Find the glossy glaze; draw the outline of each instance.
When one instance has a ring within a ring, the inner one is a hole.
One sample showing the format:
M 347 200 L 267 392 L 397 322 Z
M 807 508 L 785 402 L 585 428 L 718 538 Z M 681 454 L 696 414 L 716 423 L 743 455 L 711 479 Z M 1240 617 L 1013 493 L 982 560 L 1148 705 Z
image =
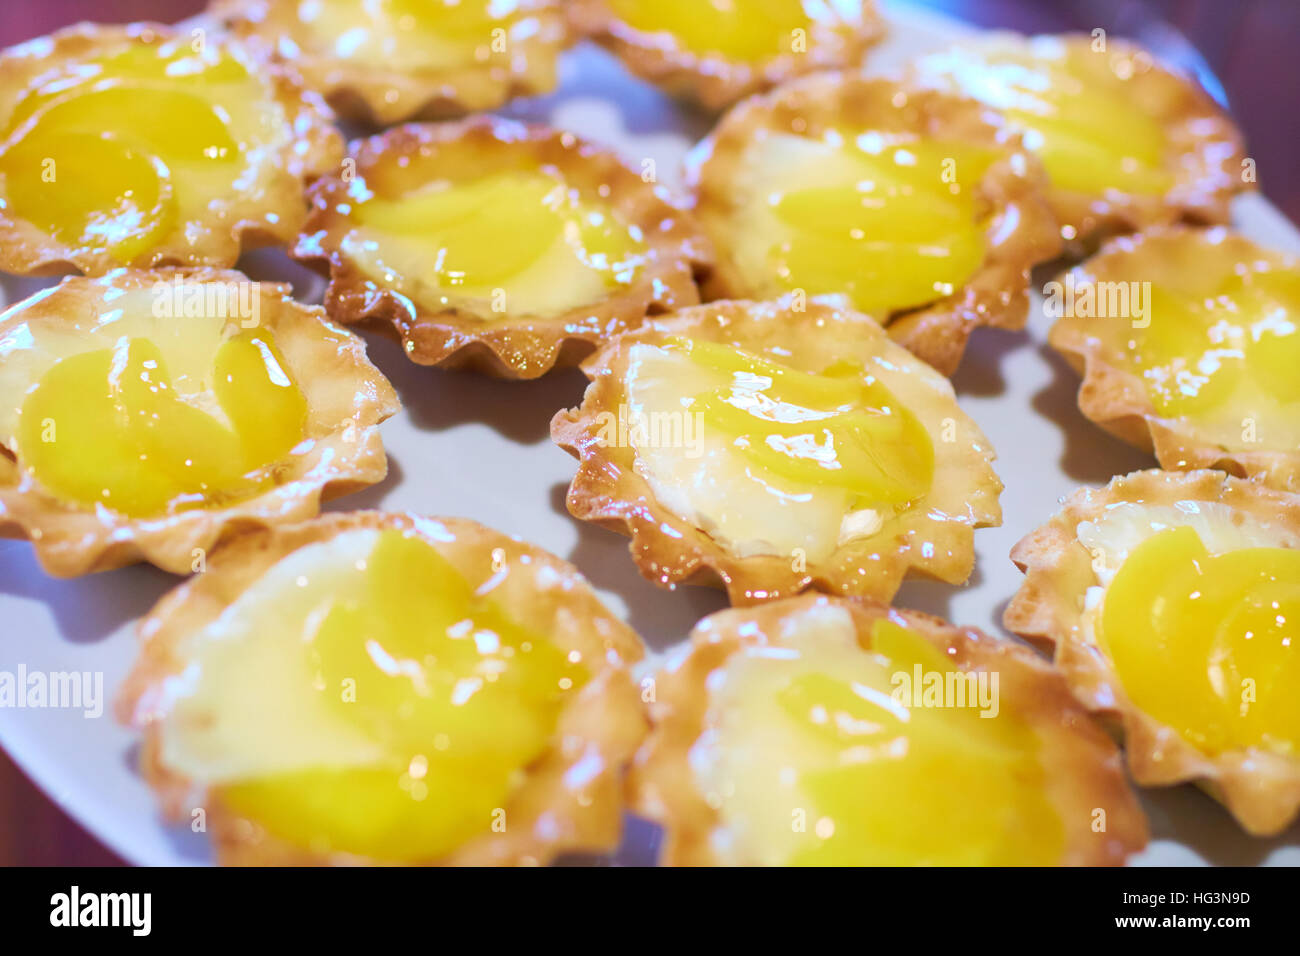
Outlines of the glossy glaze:
M 290 376 L 270 332 L 242 332 L 223 341 L 212 357 L 208 388 L 202 393 L 179 393 L 161 348 L 148 338 L 123 336 L 113 348 L 81 352 L 58 361 L 26 392 L 21 405 L 16 455 L 40 486 L 64 500 L 85 506 L 100 506 L 129 517 L 152 517 L 179 510 L 220 506 L 255 496 L 276 483 L 270 467 L 291 454 L 303 440 L 307 410 L 304 396 Z
M 1194 527 L 1163 525 L 1129 554 L 1105 592 L 1099 637 L 1126 693 L 1137 707 L 1209 755 L 1253 747 L 1293 756 L 1300 745 L 1300 704 L 1292 690 L 1300 678 L 1300 652 L 1295 631 L 1300 617 L 1300 550 L 1255 545 L 1212 554 Z
M 300 0 L 296 4 L 296 20 L 292 34 L 306 49 L 358 64 L 382 64 L 400 70 L 472 66 L 490 58 L 495 31 L 509 30 L 528 18 L 518 0 Z
M 374 282 L 409 296 L 421 305 L 437 309 L 457 300 L 476 299 L 496 304 L 482 312 L 485 321 L 511 314 L 548 313 L 591 300 L 635 281 L 646 246 L 637 228 L 621 224 L 607 205 L 583 196 L 552 171 L 526 167 L 465 179 L 440 178 L 405 184 L 398 190 L 354 180 L 347 202 L 336 210 L 356 224 L 341 244 Z M 427 173 L 435 175 L 434 164 L 428 164 Z
M 1024 132 L 1026 146 L 1039 154 L 1056 188 L 1101 196 L 1114 192 L 1158 195 L 1170 189 L 1175 177 L 1166 167 L 1168 144 L 1161 118 L 1143 110 L 1125 85 L 1133 72 L 1133 65 L 1103 48 L 1098 50 L 1084 41 L 1066 42 L 1054 37 L 1039 37 L 1021 44 L 967 46 L 922 58 L 915 67 L 925 80 L 948 80 L 961 92 L 1000 110 Z
M 994 704 L 993 684 L 986 684 L 986 706 L 981 710 L 973 688 L 966 707 L 932 692 L 904 690 L 903 676 L 955 687 L 960 674 L 949 659 L 919 634 L 890 619 L 877 620 L 871 630 L 869 652 L 860 648 L 851 622 L 843 612 L 806 613 L 785 623 L 780 646 L 751 646 L 731 656 L 709 679 L 710 700 L 706 729 L 690 754 L 705 797 L 718 811 L 722 831 L 714 839 L 746 861 L 771 865 L 1043 865 L 1060 859 L 1065 829 L 1047 795 L 1037 736 L 1004 700 Z
M 170 760 L 211 785 L 223 804 L 277 838 L 308 852 L 349 854 L 388 862 L 425 861 L 443 856 L 478 834 L 489 833 L 527 766 L 549 746 L 558 712 L 590 675 L 577 651 L 567 653 L 469 584 L 457 567 L 420 536 L 393 529 L 363 529 L 300 549 L 274 565 L 215 622 L 190 642 L 194 654 L 172 701 L 165 745 Z M 277 731 L 265 735 L 251 727 L 248 714 L 275 715 Z
M 865 376 L 863 369 L 846 362 L 814 374 L 739 349 L 711 342 L 676 339 L 669 341 L 670 349 L 683 351 L 694 363 L 729 378 L 728 384 L 690 398 L 685 407 L 701 414 L 703 427 L 720 434 L 754 468 L 770 473 L 775 479 L 800 485 L 835 487 L 849 491 L 856 507 L 902 505 L 927 493 L 933 478 L 934 444 L 916 417 L 880 381 Z
M 801 33 L 805 35 L 817 19 L 810 9 L 817 10 L 817 5 L 795 0 L 608 0 L 609 8 L 628 26 L 647 35 L 667 34 L 676 45 L 696 55 L 719 55 L 735 61 L 753 63 L 792 53 Z
M 195 509 L 219 508 L 254 497 L 274 486 L 285 463 L 313 452 L 314 442 L 306 436 L 307 400 L 284 359 L 271 328 L 243 327 L 239 286 L 218 282 L 180 286 L 159 282 L 154 288 L 129 291 L 98 283 L 77 304 L 76 320 L 66 323 L 14 322 L 0 341 L 0 389 L 6 406 L 0 416 L 0 429 L 11 434 L 18 470 L 41 489 L 68 504 L 130 518 L 148 518 Z M 250 316 L 257 292 L 245 284 L 243 305 Z M 183 312 L 183 299 L 176 290 L 188 290 L 191 312 Z M 199 307 L 219 294 L 221 308 Z M 21 320 L 23 307 L 9 315 Z
M 289 132 L 276 126 L 282 111 L 268 100 L 267 90 L 239 59 L 214 43 L 196 53 L 187 40 L 147 43 L 138 37 L 104 36 L 84 52 L 53 63 L 23 90 L 4 126 L 0 160 L 6 206 L 11 214 L 34 225 L 66 249 L 71 259 L 103 255 L 120 265 L 147 258 L 157 247 L 194 220 L 210 214 L 220 215 L 220 207 L 238 192 L 254 189 L 263 148 L 277 145 Z
M 1151 325 L 1126 343 L 1127 359 L 1144 378 L 1157 413 L 1166 417 L 1212 417 L 1236 409 L 1248 415 L 1262 400 L 1281 409 L 1300 402 L 1300 330 L 1300 271 L 1269 268 L 1265 262 L 1221 263 L 1220 280 L 1210 288 L 1182 289 L 1165 284 L 1152 288 Z

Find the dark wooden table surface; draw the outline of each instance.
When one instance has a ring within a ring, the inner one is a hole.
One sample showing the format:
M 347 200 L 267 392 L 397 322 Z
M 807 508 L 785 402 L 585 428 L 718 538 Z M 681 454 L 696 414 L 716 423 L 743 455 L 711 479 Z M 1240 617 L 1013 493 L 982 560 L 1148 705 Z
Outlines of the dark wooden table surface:
M 1175 26 L 1191 41 L 1223 84 L 1235 117 L 1245 130 L 1265 194 L 1295 222 L 1300 223 L 1300 164 L 1295 157 L 1300 138 L 1300 83 L 1297 79 L 1296 52 L 1300 39 L 1300 0 L 915 0 L 919 5 L 945 11 L 981 26 L 1043 32 L 1105 28 L 1121 34 L 1115 24 L 1134 23 L 1152 14 Z M 113 865 L 121 862 L 55 806 L 0 751 L 0 865 Z M 123 22 L 142 19 L 173 21 L 197 13 L 205 4 L 200 0 L 5 0 L 0 6 L 0 46 L 8 46 L 80 20 Z

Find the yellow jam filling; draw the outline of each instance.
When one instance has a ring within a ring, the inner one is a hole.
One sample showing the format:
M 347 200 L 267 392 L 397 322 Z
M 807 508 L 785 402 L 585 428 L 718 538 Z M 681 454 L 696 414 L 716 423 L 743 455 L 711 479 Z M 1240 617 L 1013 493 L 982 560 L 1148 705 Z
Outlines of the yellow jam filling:
M 957 143 L 918 141 L 887 144 L 877 135 L 865 134 L 816 160 L 799 177 L 801 185 L 782 185 L 763 194 L 763 200 L 788 233 L 768 251 L 768 265 L 786 289 L 801 289 L 811 295 L 845 293 L 859 311 L 876 315 L 925 304 L 953 293 L 977 271 L 985 258 L 985 215 L 975 189 L 997 155 L 992 151 Z
M 1025 131 L 1025 144 L 1039 154 L 1055 187 L 1100 196 L 1113 191 L 1152 195 L 1164 194 L 1174 182 L 1165 165 L 1167 138 L 1161 122 L 1135 101 L 1126 82 L 1112 68 L 1111 54 L 1082 46 L 1064 46 L 1039 41 L 1024 49 L 958 50 L 928 57 L 922 64 L 922 71 L 951 77 L 965 94 L 995 107 Z
M 521 19 L 518 0 L 300 0 L 297 10 L 307 44 L 341 59 L 406 69 L 470 65 L 487 60 L 493 51 L 494 38 L 500 47 L 507 39 L 493 36 L 493 31 L 507 29 Z M 499 50 L 507 53 L 508 45 Z
M 289 375 L 272 336 L 264 330 L 243 331 L 222 343 L 212 361 L 211 392 L 216 408 L 203 408 L 195 397 L 177 392 L 162 350 L 148 338 L 123 336 L 114 347 L 86 351 L 58 360 L 25 395 L 21 406 L 17 439 L 17 457 L 41 486 L 63 499 L 133 517 L 151 517 L 177 510 L 220 506 L 251 497 L 274 485 L 272 467 L 302 441 L 306 422 L 306 399 Z
M 856 648 L 850 622 L 822 633 L 804 631 L 790 646 L 752 650 L 728 663 L 718 714 L 717 761 L 707 783 L 721 791 L 721 815 L 754 861 L 774 865 L 1039 865 L 1059 862 L 1064 845 L 1063 825 L 1048 797 L 1036 734 L 998 695 L 989 673 L 980 691 L 978 674 L 964 674 L 922 636 L 892 621 L 880 620 L 873 627 L 869 653 Z
M 308 615 L 297 620 L 298 633 L 280 633 L 275 639 L 306 660 L 317 696 L 329 715 L 373 744 L 373 759 L 361 765 L 321 765 L 224 783 L 217 789 L 221 801 L 279 838 L 306 849 L 345 852 L 391 862 L 429 861 L 445 855 L 475 836 L 510 826 L 504 808 L 527 767 L 548 749 L 562 705 L 589 677 L 586 666 L 545 637 L 512 620 L 493 600 L 478 595 L 458 569 L 423 540 L 387 529 L 340 584 L 315 583 L 307 574 L 296 578 L 295 588 L 318 589 Z
M 226 56 L 194 54 L 188 46 L 158 47 L 137 44 L 123 50 L 69 63 L 38 78 L 20 97 L 4 128 L 0 160 L 6 202 L 15 216 L 28 221 L 76 252 L 105 252 L 125 264 L 146 253 L 213 195 L 230 191 L 243 169 L 240 141 L 231 127 L 232 104 L 257 102 L 262 88 L 239 62 Z
M 562 181 L 538 170 L 511 170 L 464 182 L 438 182 L 392 197 L 365 192 L 353 206 L 352 217 L 360 227 L 351 243 L 372 274 L 391 284 L 415 284 L 419 289 L 456 297 L 500 300 L 503 314 L 551 301 L 557 284 L 557 276 L 577 274 L 575 288 L 590 295 L 634 282 L 646 246 L 639 229 L 619 223 L 610 209 L 584 199 Z
M 702 415 L 704 430 L 727 436 L 732 447 L 753 466 L 790 483 L 845 489 L 860 507 L 906 504 L 929 491 L 934 475 L 934 447 L 926 428 L 877 378 L 864 378 L 862 369 L 844 362 L 819 373 L 808 373 L 721 343 L 675 338 L 667 343 L 670 350 L 684 350 L 695 364 L 726 377 L 727 384 L 692 397 L 689 410 Z
M 1280 406 L 1300 401 L 1300 339 L 1296 324 L 1300 317 L 1300 273 L 1279 269 L 1248 271 L 1231 271 L 1209 289 L 1174 289 L 1162 284 L 1151 286 L 1149 326 L 1135 332 L 1126 344 L 1130 361 L 1144 377 L 1157 413 L 1165 417 L 1203 417 L 1240 407 L 1244 413 L 1261 400 Z
M 1136 707 L 1174 730 L 1199 749 L 1211 755 L 1247 748 L 1259 748 L 1290 756 L 1300 752 L 1300 658 L 1300 550 L 1258 546 L 1211 555 L 1194 528 L 1183 526 L 1163 530 L 1149 537 L 1129 554 L 1105 593 L 1099 634 L 1127 695 Z
M 815 22 L 803 0 L 607 0 L 611 9 L 627 25 L 642 33 L 669 33 L 681 48 L 697 55 L 719 54 L 735 61 L 756 62 L 794 53 L 807 49 L 808 33 Z

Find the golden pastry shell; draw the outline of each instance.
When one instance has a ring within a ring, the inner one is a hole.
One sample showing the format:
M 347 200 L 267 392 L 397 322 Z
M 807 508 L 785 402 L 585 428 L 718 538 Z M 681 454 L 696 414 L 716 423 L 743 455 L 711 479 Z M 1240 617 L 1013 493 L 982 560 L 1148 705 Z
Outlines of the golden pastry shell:
M 287 459 L 274 487 L 258 496 L 213 509 L 201 508 L 144 519 L 68 502 L 41 488 L 38 481 L 16 465 L 11 449 L 0 444 L 0 537 L 29 538 L 44 569 L 56 578 L 107 570 L 144 560 L 173 573 L 187 574 L 194 570 L 197 555 L 248 529 L 307 519 L 318 513 L 321 501 L 380 482 L 388 472 L 378 426 L 401 407 L 390 384 L 367 359 L 364 341 L 327 320 L 321 308 L 296 304 L 287 285 L 261 283 L 257 286 L 260 297 L 260 326 L 272 331 L 287 366 L 308 402 L 307 436 L 316 442 L 310 452 Z M 204 269 L 165 269 L 152 271 L 119 270 L 98 279 L 68 277 L 57 287 L 14 306 L 0 318 L 0 336 L 29 321 L 73 326 L 84 315 L 80 304 L 110 288 L 126 290 L 156 289 L 158 283 L 249 283 L 240 272 Z
M 1099 582 L 1090 553 L 1076 537 L 1079 523 L 1097 518 L 1109 507 L 1125 501 L 1168 506 L 1183 501 L 1221 503 L 1265 520 L 1300 544 L 1300 497 L 1212 471 L 1168 472 L 1153 469 L 1115 478 L 1102 489 L 1080 489 L 1066 499 L 1052 519 L 1019 541 L 1010 555 L 1027 576 L 1004 613 L 1004 627 L 1054 651 L 1054 663 L 1082 704 L 1122 732 L 1129 768 L 1139 786 L 1164 786 L 1194 781 L 1223 803 L 1248 833 L 1259 836 L 1279 833 L 1295 818 L 1300 806 L 1300 761 L 1256 748 L 1210 757 L 1183 739 L 1175 730 L 1153 719 L 1129 701 L 1112 666 L 1098 647 L 1088 642 L 1082 625 L 1084 593 Z
M 405 121 L 445 119 L 497 108 L 516 97 L 549 93 L 556 85 L 558 55 L 569 43 L 569 30 L 559 0 L 517 0 L 517 6 L 526 13 L 520 30 L 504 22 L 506 50 L 499 54 L 492 52 L 492 36 L 483 37 L 484 61 L 442 69 L 402 70 L 380 62 L 356 63 L 301 46 L 296 29 L 299 25 L 297 0 L 216 0 L 209 10 L 235 38 L 258 48 L 265 56 L 292 64 L 310 88 L 320 92 L 341 116 L 365 125 L 386 126 Z
M 669 34 L 642 32 L 625 23 L 604 0 L 570 0 L 565 8 L 575 33 L 594 40 L 615 54 L 631 72 L 660 87 L 672 95 L 697 102 L 707 110 L 719 110 L 751 94 L 766 90 L 805 73 L 853 66 L 886 34 L 885 26 L 873 0 L 861 0 L 853 16 L 845 19 L 841 10 L 819 14 L 812 23 L 806 52 L 785 54 L 755 63 L 739 62 L 720 53 L 700 54 L 683 49 Z
M 643 576 L 664 587 L 675 588 L 680 583 L 723 584 L 733 604 L 742 605 L 794 595 L 808 589 L 890 600 L 911 568 L 953 584 L 963 583 L 974 569 L 973 529 L 1001 523 L 998 495 L 1004 487 L 991 466 L 996 454 L 976 424 L 957 406 L 950 382 L 894 343 L 871 318 L 813 301 L 797 312 L 788 298 L 771 302 L 720 301 L 683 310 L 619 337 L 581 366 L 591 382 L 579 407 L 557 413 L 551 427 L 553 440 L 580 461 L 566 499 L 571 515 L 630 536 L 630 552 Z M 935 482 L 927 499 L 941 487 L 952 502 L 952 513 L 936 520 L 937 506 L 914 502 L 895 527 L 890 523 L 873 535 L 848 541 L 823 562 L 810 561 L 799 571 L 789 555 L 758 555 L 740 558 L 691 522 L 667 510 L 635 466 L 635 450 L 601 440 L 601 413 L 615 412 L 624 401 L 629 349 L 636 344 L 656 344 L 671 336 L 717 341 L 758 352 L 775 346 L 789 351 L 776 359 L 797 367 L 824 368 L 843 358 L 858 360 L 920 418 L 932 436 L 950 426 L 953 441 L 935 440 Z
M 223 46 L 224 51 L 239 58 L 263 84 L 267 100 L 284 109 L 287 138 L 274 161 L 263 164 L 258 179 L 269 178 L 261 190 L 247 190 L 213 198 L 202 221 L 182 221 L 154 247 L 127 265 L 142 268 L 162 266 L 232 267 L 243 250 L 268 245 L 283 245 L 293 241 L 307 213 L 302 194 L 305 182 L 337 168 L 343 157 L 343 138 L 331 124 L 332 113 L 319 97 L 303 88 L 296 74 L 280 66 L 255 62 L 236 46 Z M 80 58 L 124 42 L 157 45 L 174 42 L 189 46 L 190 36 L 166 25 L 153 23 L 108 26 L 83 23 L 0 52 L 0 122 L 4 121 L 29 83 L 57 63 Z M 77 251 L 25 220 L 13 217 L 6 205 L 0 203 L 0 270 L 23 275 L 58 275 L 74 269 L 88 275 L 100 275 L 124 266 L 107 251 Z
M 1147 50 L 1127 40 L 1105 37 L 1105 50 L 1096 50 L 1094 37 L 1082 34 L 1030 37 L 998 31 L 973 42 L 976 49 L 1019 49 L 1031 44 L 1049 44 L 1064 51 L 1086 47 L 1105 57 L 1108 67 L 1125 85 L 1125 95 L 1145 113 L 1161 121 L 1169 142 L 1165 166 L 1177 183 L 1165 193 L 1150 196 L 1111 189 L 1103 196 L 1052 186 L 1048 192 L 1052 208 L 1073 241 L 1179 222 L 1224 223 L 1230 219 L 1230 199 L 1239 192 L 1254 188 L 1254 180 L 1245 176 L 1246 151 L 1242 134 L 1231 119 L 1197 83 L 1161 64 Z M 928 77 L 914 67 L 908 71 L 909 81 L 962 92 L 951 80 Z
M 1093 319 L 1065 316 L 1057 319 L 1049 334 L 1049 342 L 1083 378 L 1078 394 L 1078 406 L 1087 418 L 1128 443 L 1153 453 L 1163 468 L 1175 470 L 1218 469 L 1239 477 L 1255 478 L 1283 490 L 1300 491 L 1300 448 L 1270 448 L 1262 444 L 1258 450 L 1231 450 L 1199 433 L 1196 423 L 1183 418 L 1164 418 L 1157 413 L 1141 374 L 1135 373 L 1106 341 L 1110 337 L 1093 331 L 1091 324 L 1124 321 L 1116 318 Z M 1098 253 L 1072 270 L 1076 286 L 1109 281 L 1114 268 L 1126 279 L 1134 275 L 1153 275 L 1190 248 L 1199 254 L 1219 254 L 1225 259 L 1271 262 L 1276 268 L 1300 270 L 1300 260 L 1263 248 L 1243 236 L 1218 228 L 1207 230 L 1176 226 L 1110 239 Z
M 707 727 L 710 676 L 727 666 L 729 657 L 747 647 L 797 645 L 797 636 L 782 640 L 781 622 L 820 603 L 841 607 L 852 615 L 860 644 L 866 650 L 875 621 L 884 617 L 916 633 L 946 654 L 960 669 L 997 671 L 1003 700 L 1013 704 L 1044 741 L 1040 750 L 1050 799 L 1068 825 L 1064 865 L 1117 865 L 1147 844 L 1147 822 L 1123 774 L 1121 759 L 1112 741 L 1072 697 L 1063 680 L 1047 663 L 1029 649 L 970 628 L 958 628 L 928 615 L 864 600 L 806 595 L 757 607 L 721 611 L 703 620 L 692 632 L 690 646 L 654 678 L 655 702 L 650 705 L 652 730 L 638 754 L 627 782 L 633 811 L 664 826 L 662 861 L 669 865 L 707 866 L 750 862 L 722 857 L 712 835 L 723 826 L 719 812 L 708 803 L 689 762 L 690 750 Z M 1106 809 L 1106 832 L 1096 834 L 1091 825 L 1096 808 Z
M 492 593 L 509 612 L 546 632 L 560 647 L 579 651 L 599 670 L 560 711 L 552 748 L 528 768 L 527 776 L 505 806 L 511 824 L 507 831 L 477 836 L 444 859 L 426 862 L 453 865 L 544 865 L 563 853 L 613 851 L 622 834 L 622 771 L 645 735 L 646 725 L 638 690 L 626 668 L 640 660 L 645 650 L 636 634 L 605 609 L 578 569 L 545 551 L 466 519 L 372 512 L 330 513 L 310 522 L 256 530 L 212 554 L 207 570 L 165 595 L 140 623 L 141 654 L 116 703 L 119 719 L 144 731 L 139 767 L 170 818 L 188 818 L 191 808 L 205 804 L 218 863 L 233 865 L 335 865 L 379 862 L 341 854 L 323 855 L 290 845 L 222 805 L 218 794 L 205 794 L 162 763 L 159 723 L 167 718 L 162 683 L 185 668 L 184 639 L 208 625 L 276 563 L 296 550 L 357 529 L 397 530 L 420 538 L 452 561 L 480 593 Z M 599 771 L 577 775 L 569 773 L 579 764 Z
M 503 163 L 529 160 L 554 170 L 581 193 L 610 204 L 622 222 L 640 227 L 648 245 L 646 260 L 631 285 L 609 291 L 604 298 L 556 316 L 496 316 L 479 300 L 452 301 L 446 308 L 433 312 L 368 279 L 341 249 L 352 222 L 338 207 L 347 202 L 350 181 L 340 173 L 320 180 L 309 190 L 312 211 L 292 256 L 331 278 L 324 304 L 331 315 L 344 323 L 368 322 L 395 331 L 408 357 L 418 364 L 470 369 L 505 378 L 535 378 L 557 367 L 574 365 L 600 343 L 656 314 L 700 301 L 694 277 L 711 262 L 711 253 L 689 214 L 673 204 L 667 192 L 626 167 L 615 154 L 567 132 L 490 117 L 476 117 L 450 124 L 410 124 L 352 144 L 358 178 L 387 164 L 427 163 L 435 171 L 439 156 L 450 150 L 479 150 L 487 169 L 495 152 Z
M 1005 154 L 985 174 L 976 190 L 989 215 L 986 261 L 960 289 L 929 304 L 881 316 L 893 338 L 947 376 L 957 369 L 971 333 L 977 326 L 1022 329 L 1028 318 L 1030 269 L 1037 263 L 1054 258 L 1063 246 L 1058 227 L 1046 200 L 1047 174 L 997 112 L 974 102 L 932 90 L 911 90 L 893 80 L 848 73 L 829 73 L 804 77 L 733 107 L 689 157 L 687 175 L 695 196 L 695 213 L 715 245 L 716 263 L 702 287 L 705 299 L 765 296 L 768 290 L 753 289 L 731 257 L 727 241 L 733 208 L 752 199 L 735 193 L 751 145 L 767 132 L 816 138 L 846 122 L 855 128 L 891 130 L 960 141 L 995 149 Z

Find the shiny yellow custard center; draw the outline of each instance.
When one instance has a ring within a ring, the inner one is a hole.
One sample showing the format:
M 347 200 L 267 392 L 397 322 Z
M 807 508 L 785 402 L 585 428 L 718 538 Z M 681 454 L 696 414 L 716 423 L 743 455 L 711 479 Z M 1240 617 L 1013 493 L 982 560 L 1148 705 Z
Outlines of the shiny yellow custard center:
M 813 20 L 803 0 L 607 0 L 611 9 L 627 25 L 642 33 L 669 33 L 681 48 L 698 55 L 719 54 L 733 60 L 751 62 L 806 51 Z
M 722 433 L 750 464 L 791 483 L 846 489 L 862 506 L 907 504 L 929 491 L 934 476 L 934 446 L 925 426 L 877 378 L 864 376 L 862 368 L 839 363 L 815 375 L 724 344 L 675 337 L 667 343 L 668 349 L 685 351 L 694 363 L 728 377 L 728 384 L 692 397 L 688 411 L 700 414 L 705 432 Z
M 1105 593 L 1100 636 L 1122 684 L 1134 705 L 1210 755 L 1254 746 L 1290 756 L 1300 751 L 1300 572 L 1300 550 L 1259 546 L 1211 555 L 1194 529 L 1182 525 L 1153 534 L 1129 554 Z
M 386 530 L 354 573 L 365 578 L 344 600 L 329 599 L 304 624 L 304 633 L 283 638 L 300 640 L 319 689 L 334 712 L 378 746 L 373 765 L 298 770 L 220 786 L 221 800 L 281 839 L 309 849 L 338 851 L 394 862 L 437 860 L 475 836 L 510 826 L 504 808 L 527 766 L 548 750 L 562 705 L 589 677 L 584 665 L 545 637 L 516 622 L 491 600 L 477 594 L 459 570 L 423 540 Z
M 749 726 L 764 736 L 734 762 L 733 794 L 723 808 L 724 818 L 744 819 L 757 843 L 790 848 L 784 859 L 763 861 L 799 865 L 1032 865 L 1058 862 L 1063 849 L 1064 828 L 1049 799 L 1036 734 L 999 697 L 993 674 L 961 673 L 940 651 L 911 629 L 882 618 L 873 626 L 870 652 L 853 647 L 832 648 L 816 636 L 746 662 L 750 670 L 735 687 L 719 747 L 726 747 Z
M 112 347 L 82 352 L 56 362 L 26 394 L 20 407 L 17 456 L 41 486 L 67 501 L 104 508 L 131 517 L 153 517 L 170 511 L 220 506 L 253 496 L 274 485 L 274 466 L 304 439 L 306 400 L 288 372 L 271 334 L 263 330 L 243 331 L 222 343 L 213 359 L 210 397 L 216 408 L 208 407 L 194 395 L 181 395 L 173 385 L 163 352 L 150 339 L 124 336 Z
M 299 22 L 304 25 L 308 45 L 338 58 L 399 68 L 464 65 L 488 60 L 493 52 L 509 53 L 509 37 L 492 31 L 508 29 L 521 18 L 518 0 L 301 0 L 297 10 Z
M 1129 358 L 1144 378 L 1157 413 L 1166 417 L 1201 417 L 1232 409 L 1244 400 L 1243 413 L 1262 399 L 1283 407 L 1300 401 L 1300 272 L 1282 269 L 1250 270 L 1233 271 L 1212 289 L 1193 292 L 1157 285 L 1151 286 L 1149 326 L 1134 333 L 1127 343 Z
M 975 190 L 995 157 L 995 153 L 962 144 L 922 141 L 885 146 L 866 135 L 858 146 L 845 145 L 816 168 L 810 184 L 771 191 L 763 198 L 788 232 L 769 252 L 770 265 L 786 289 L 801 289 L 811 295 L 845 293 L 858 310 L 877 316 L 949 296 L 979 269 L 986 254 L 984 212 Z
M 586 200 L 559 179 L 538 171 L 509 171 L 466 182 L 439 182 L 391 199 L 370 193 L 356 203 L 352 214 L 378 248 L 379 260 L 397 262 L 399 246 L 407 259 L 419 259 L 421 281 L 458 295 L 503 298 L 507 308 L 517 280 L 534 270 L 545 272 L 537 281 L 550 283 L 557 269 L 579 267 L 587 276 L 596 276 L 605 288 L 626 285 L 634 280 L 645 244 L 639 230 L 620 223 L 609 208 Z
M 0 164 L 6 202 L 14 213 L 77 252 L 106 252 L 124 264 L 147 252 L 176 227 L 184 209 L 178 190 L 190 179 L 210 183 L 219 179 L 228 190 L 242 170 L 240 147 L 229 126 L 231 105 L 258 99 L 261 89 L 240 63 L 228 57 L 196 56 L 187 46 L 170 52 L 139 44 L 120 52 L 70 64 L 40 78 L 21 95 L 4 128 Z
M 1165 166 L 1167 139 L 1160 120 L 1144 111 L 1132 96 L 1126 82 L 1113 71 L 1108 53 L 1072 48 L 1052 55 L 1000 50 L 983 55 L 966 50 L 929 57 L 922 68 L 953 77 L 965 94 L 995 107 L 1025 131 L 1025 144 L 1039 154 L 1055 187 L 1099 196 L 1114 191 L 1143 194 L 1161 194 L 1172 186 L 1172 177 Z

